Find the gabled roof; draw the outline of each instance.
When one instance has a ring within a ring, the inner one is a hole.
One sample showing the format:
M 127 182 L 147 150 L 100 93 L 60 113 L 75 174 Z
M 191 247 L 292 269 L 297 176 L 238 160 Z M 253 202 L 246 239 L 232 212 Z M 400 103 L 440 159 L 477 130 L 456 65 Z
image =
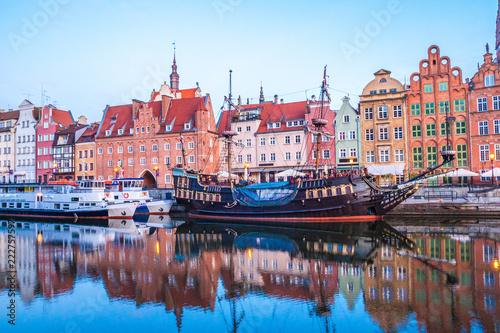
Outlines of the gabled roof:
M 160 123 L 160 127 L 158 133 L 164 133 L 167 125 L 173 124 L 173 128 L 168 132 L 179 132 L 184 130 L 184 123 L 192 123 L 196 111 L 209 111 L 208 105 L 209 103 L 209 95 L 202 97 L 198 97 L 175 99 L 167 98 L 165 102 L 160 100 L 152 102 L 146 102 L 136 101 L 139 105 L 139 112 L 151 112 L 151 117 L 157 118 Z M 116 106 L 108 106 L 105 112 L 97 137 L 102 138 L 106 137 L 106 130 L 110 130 L 110 136 L 118 136 L 118 129 L 123 129 L 123 135 L 130 135 L 130 128 L 134 128 L 133 108 L 133 104 Z M 165 105 L 166 113 L 166 117 L 162 112 L 162 103 L 168 103 Z M 195 126 L 195 123 L 191 128 L 192 130 Z
M 72 115 L 70 111 L 61 110 L 52 108 L 52 120 L 57 123 L 61 126 L 63 127 L 67 127 L 74 124 L 74 121 Z
M 0 121 L 14 119 L 18 119 L 19 117 L 19 110 L 14 110 L 16 111 L 1 112 L 0 115 Z
M 82 135 L 78 140 L 77 143 L 91 142 L 95 141 L 95 137 L 98 129 L 99 128 L 98 123 L 92 123 L 85 131 Z

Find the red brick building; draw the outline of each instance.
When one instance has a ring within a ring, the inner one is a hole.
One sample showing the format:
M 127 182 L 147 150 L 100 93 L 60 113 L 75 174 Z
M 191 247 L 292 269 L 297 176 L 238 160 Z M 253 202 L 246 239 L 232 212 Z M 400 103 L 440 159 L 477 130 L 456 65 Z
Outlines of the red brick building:
M 500 73 L 498 64 L 493 60 L 493 56 L 489 51 L 489 47 L 487 47 L 483 63 L 471 80 L 470 85 L 470 107 L 471 129 L 471 166 L 473 171 L 480 173 L 491 170 L 490 152 L 494 154 L 493 167 L 500 167 Z M 491 183 L 491 177 L 478 177 L 480 181 Z
M 462 70 L 458 67 L 451 67 L 450 59 L 445 56 L 440 56 L 440 51 L 437 46 L 433 45 L 428 48 L 428 58 L 420 61 L 419 72 L 412 74 L 410 78 L 410 88 L 408 92 L 407 104 L 410 157 L 410 174 L 415 175 L 442 162 L 440 151 L 447 148 L 446 117 L 447 104 L 449 117 L 454 117 L 455 121 L 450 123 L 449 136 L 451 148 L 457 151 L 456 159 L 450 164 L 443 167 L 448 168 L 469 168 L 470 164 L 468 153 L 469 145 L 468 111 L 467 102 L 468 85 L 462 81 Z
M 134 99 L 131 104 L 116 106 L 107 106 L 96 137 L 96 178 L 110 180 L 118 175 L 126 177 L 145 177 L 145 185 L 155 185 L 159 187 L 172 187 L 171 167 L 184 164 L 188 167 L 210 173 L 215 171 L 219 155 L 216 126 L 210 96 L 201 96 L 201 91 L 198 87 L 193 89 L 178 90 L 179 78 L 174 56 L 170 86 L 164 82 L 159 92 L 153 91 L 150 101 L 145 102 Z M 182 135 L 186 152 L 186 162 L 182 155 L 180 135 Z

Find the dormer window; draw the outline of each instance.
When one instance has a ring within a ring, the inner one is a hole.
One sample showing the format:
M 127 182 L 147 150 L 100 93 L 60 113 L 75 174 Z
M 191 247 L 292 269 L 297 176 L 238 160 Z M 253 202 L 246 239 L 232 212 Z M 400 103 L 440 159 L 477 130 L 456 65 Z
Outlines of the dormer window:
M 140 132 L 140 130 L 138 126 L 136 129 L 136 134 L 139 134 Z
M 132 128 L 130 128 L 130 134 L 133 135 L 134 133 L 134 129 Z
M 188 123 L 186 123 L 185 122 L 184 127 L 185 130 L 189 130 L 191 128 L 190 125 L 192 124 Z
M 382 83 L 387 82 L 386 78 L 383 78 L 379 80 L 379 83 Z
M 171 125 L 167 125 L 166 127 L 166 131 L 171 131 L 172 127 Z
M 116 134 L 121 135 L 123 134 L 123 129 L 118 129 L 118 133 Z
M 106 130 L 105 133 L 106 136 L 110 136 L 111 134 L 111 130 Z
M 117 119 L 116 116 L 112 116 L 111 119 L 111 123 L 115 123 Z

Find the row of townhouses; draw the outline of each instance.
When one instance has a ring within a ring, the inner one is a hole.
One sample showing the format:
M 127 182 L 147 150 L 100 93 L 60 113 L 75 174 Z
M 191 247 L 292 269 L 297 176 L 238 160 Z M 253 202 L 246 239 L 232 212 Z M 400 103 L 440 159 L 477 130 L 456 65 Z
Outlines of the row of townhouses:
M 313 97 L 304 101 L 286 103 L 275 94 L 274 101 L 265 101 L 262 85 L 258 104 L 241 104 L 241 97 L 231 111 L 225 110 L 216 116 L 213 111 L 210 94 L 202 95 L 200 87 L 180 89 L 175 54 L 169 84 L 165 82 L 158 91 L 153 90 L 148 101 L 132 100 L 130 104 L 106 107 L 100 122 L 88 124 L 84 116 L 75 121 L 70 111 L 60 110 L 51 105 L 36 108 L 28 99 L 22 102 L 18 109 L 0 112 L 0 182 L 48 182 L 52 180 L 92 178 L 108 180 L 117 177 L 143 177 L 148 186 L 172 187 L 172 166 L 183 166 L 209 173 L 227 169 L 228 143 L 219 140 L 219 132 L 226 130 L 235 131 L 232 153 L 232 173 L 241 176 L 248 174 L 255 182 L 278 181 L 276 174 L 287 169 L 296 169 L 311 176 L 316 166 L 317 136 L 310 131 L 313 119 L 321 117 L 328 121 L 319 145 L 319 169 L 322 174 L 330 175 L 352 169 L 366 169 L 378 177 L 379 182 L 390 181 L 398 183 L 440 163 L 442 150 L 456 150 L 456 160 L 443 166 L 442 171 L 460 168 L 482 173 L 500 165 L 500 15 L 500 10 L 497 17 L 496 60 L 486 44 L 486 53 L 472 78 L 463 80 L 461 67 L 453 66 L 449 57 L 441 55 L 439 47 L 434 44 L 428 48 L 427 57 L 421 60 L 416 71 L 403 83 L 392 77 L 390 70 L 380 69 L 362 91 L 359 104 L 353 107 L 348 96 L 344 97 L 338 110 L 330 110 L 330 103 Z M 465 177 L 461 179 L 445 179 L 449 183 L 471 181 Z M 480 176 L 477 182 L 490 182 L 492 178 Z

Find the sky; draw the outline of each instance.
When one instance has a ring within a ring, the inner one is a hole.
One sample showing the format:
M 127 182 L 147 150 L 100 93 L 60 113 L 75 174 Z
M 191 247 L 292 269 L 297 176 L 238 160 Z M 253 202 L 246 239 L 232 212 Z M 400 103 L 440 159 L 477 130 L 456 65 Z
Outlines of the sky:
M 287 102 L 304 100 L 318 93 L 326 64 L 333 109 L 340 108 L 342 96 L 350 95 L 352 105 L 356 107 L 364 86 L 374 78 L 373 73 L 382 68 L 392 71 L 391 75 L 403 83 L 417 70 L 420 60 L 426 58 L 429 46 L 438 44 L 442 56 L 450 56 L 451 64 L 462 69 L 464 79 L 472 77 L 482 61 L 486 42 L 494 54 L 497 0 L 460 1 L 456 0 L 331 0 L 327 1 L 211 0 L 172 1 L 168 0 L 117 1 L 110 0 L 2 0 L 0 4 L 0 109 L 15 109 L 27 98 L 37 106 L 51 103 L 62 109 L 71 110 L 74 118 L 85 115 L 89 122 L 100 121 L 106 105 L 130 104 L 132 99 L 148 100 L 152 89 L 158 90 L 164 81 L 169 83 L 175 43 L 177 63 L 181 89 L 194 88 L 198 82 L 203 94 L 210 93 L 214 112 L 218 113 L 229 90 L 229 69 L 233 70 L 232 89 L 234 97 L 241 96 L 243 103 L 258 101 L 261 82 L 267 101 L 277 94 Z

